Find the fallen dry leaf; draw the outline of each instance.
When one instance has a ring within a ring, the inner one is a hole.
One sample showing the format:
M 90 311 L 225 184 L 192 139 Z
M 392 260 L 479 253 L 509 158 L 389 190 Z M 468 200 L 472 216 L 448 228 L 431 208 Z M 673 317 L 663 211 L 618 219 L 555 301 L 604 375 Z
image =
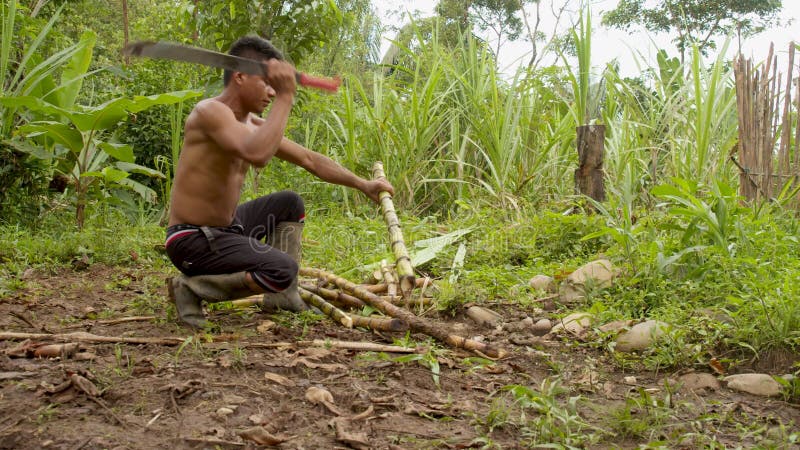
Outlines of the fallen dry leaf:
M 266 423 L 267 423 L 267 418 L 260 414 L 253 414 L 248 417 L 248 420 L 255 425 L 262 425 Z
M 331 363 L 332 364 L 313 362 L 306 358 L 301 358 L 294 359 L 287 367 L 294 367 L 301 364 L 309 368 L 316 368 L 321 369 L 328 372 L 345 371 L 349 368 L 341 364 Z
M 261 445 L 270 445 L 272 446 L 280 444 L 294 438 L 292 437 L 276 436 L 269 433 L 267 430 L 260 426 L 256 426 L 238 432 L 237 434 L 243 439 L 251 441 Z
M 724 366 L 716 359 L 718 358 L 712 358 L 709 362 L 710 367 L 719 375 L 726 375 L 726 372 Z
M 284 376 L 275 373 L 269 372 L 265 372 L 264 377 L 268 380 L 272 381 L 286 387 L 295 387 L 296 383 L 292 380 Z
M 78 374 L 72 374 L 70 378 L 72 383 L 78 390 L 83 392 L 91 397 L 97 397 L 101 394 L 99 389 L 89 380 L 82 376 Z
M 354 426 L 349 418 L 339 417 L 332 420 L 331 423 L 335 429 L 336 433 L 336 440 L 340 442 L 344 443 L 357 450 L 365 450 L 371 448 L 367 435 L 363 432 L 354 431 Z
M 295 354 L 305 356 L 309 359 L 316 360 L 332 355 L 332 351 L 321 347 L 307 347 L 299 349 Z
M 258 325 L 256 329 L 258 333 L 265 334 L 272 330 L 276 327 L 276 323 L 272 321 L 268 320 L 264 320 Z
M 42 344 L 34 342 L 28 339 L 26 339 L 15 346 L 4 351 L 5 354 L 10 357 L 29 357 L 37 347 L 41 346 Z
M 360 413 L 350 417 L 348 420 L 353 421 L 357 421 L 367 419 L 374 413 L 374 409 L 373 405 L 370 404 L 366 410 Z
M 313 404 L 322 404 L 331 412 L 339 416 L 345 415 L 335 406 L 332 394 L 327 389 L 312 386 L 305 392 L 305 398 Z
M 314 404 L 318 404 L 326 402 L 334 403 L 333 395 L 327 390 L 323 388 L 313 386 L 308 388 L 305 394 L 306 399 Z

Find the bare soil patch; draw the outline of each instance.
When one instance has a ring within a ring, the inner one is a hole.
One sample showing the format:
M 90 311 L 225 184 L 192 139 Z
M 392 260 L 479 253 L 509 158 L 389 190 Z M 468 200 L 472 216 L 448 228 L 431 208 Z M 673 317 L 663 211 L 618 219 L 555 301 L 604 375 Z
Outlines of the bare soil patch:
M 669 442 L 671 448 L 691 448 L 712 437 L 724 445 L 750 447 L 798 429 L 799 408 L 783 401 L 738 394 L 724 388 L 695 393 L 664 382 L 687 371 L 622 373 L 605 350 L 566 339 L 547 340 L 524 334 L 478 327 L 461 315 L 454 317 L 431 312 L 427 315 L 466 336 L 480 336 L 511 351 L 510 357 L 492 364 L 464 351 L 436 351 L 440 369 L 438 385 L 430 368 L 417 361 L 402 363 L 393 360 L 404 355 L 385 355 L 295 344 L 315 339 L 391 343 L 405 335 L 345 329 L 329 320 L 302 322 L 284 314 L 274 318 L 251 310 L 216 310 L 209 315 L 223 328 L 219 335 L 192 334 L 169 318 L 163 275 L 144 269 L 95 266 L 82 271 L 65 270 L 56 274 L 26 273 L 23 288 L 0 302 L 0 330 L 33 333 L 90 332 L 97 335 L 125 337 L 184 337 L 182 345 L 80 344 L 77 353 L 49 358 L 26 357 L 20 341 L 0 341 L 0 448 L 41 449 L 254 448 L 264 442 L 288 449 L 345 448 L 405 449 L 430 448 L 480 448 L 491 443 L 503 448 L 523 448 L 538 431 L 532 423 L 568 426 L 556 414 L 565 411 L 579 415 L 583 434 L 596 433 L 599 441 L 583 444 L 590 448 L 633 448 L 657 440 Z M 519 385 L 544 393 L 543 381 L 557 378 L 565 391 L 552 393 L 556 408 L 549 423 L 541 410 L 526 409 L 527 422 L 520 419 L 522 409 L 503 387 Z M 508 321 L 549 315 L 510 306 L 494 306 Z M 330 391 L 333 407 L 312 403 L 306 395 L 312 386 Z M 95 397 L 74 381 L 77 375 L 99 390 Z M 153 320 L 114 321 L 134 316 L 154 316 Z M 581 396 L 573 412 L 567 399 Z M 413 341 L 426 342 L 426 336 L 412 335 Z M 282 341 L 288 346 L 268 347 Z M 275 322 L 267 331 L 265 321 Z

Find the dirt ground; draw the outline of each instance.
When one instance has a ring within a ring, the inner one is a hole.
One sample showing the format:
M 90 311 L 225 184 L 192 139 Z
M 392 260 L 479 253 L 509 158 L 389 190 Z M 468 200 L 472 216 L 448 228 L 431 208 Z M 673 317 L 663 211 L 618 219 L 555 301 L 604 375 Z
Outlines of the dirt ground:
M 389 344 L 405 334 L 349 330 L 327 319 L 305 322 L 287 314 L 272 317 L 253 310 L 213 310 L 209 316 L 223 327 L 221 334 L 195 336 L 179 345 L 81 344 L 79 352 L 63 359 L 30 357 L 38 341 L 0 340 L 0 449 L 72 449 L 254 448 L 267 441 L 285 449 L 373 448 L 377 449 L 462 448 L 524 448 L 544 436 L 572 436 L 577 448 L 633 448 L 659 441 L 669 448 L 701 448 L 711 440 L 730 448 L 795 448 L 786 437 L 799 428 L 800 408 L 780 400 L 739 394 L 726 389 L 692 391 L 664 381 L 688 372 L 622 372 L 605 349 L 563 338 L 545 338 L 478 327 L 460 314 L 452 317 L 429 312 L 428 317 L 455 328 L 461 335 L 482 337 L 511 351 L 511 357 L 492 363 L 467 352 L 438 347 L 434 354 L 441 366 L 438 387 L 430 369 L 418 361 L 393 361 L 403 354 L 381 354 L 295 344 L 313 339 L 366 341 Z M 169 318 L 163 274 L 140 269 L 93 266 L 81 271 L 66 270 L 52 275 L 28 271 L 19 282 L 21 288 L 0 302 L 0 332 L 63 333 L 86 331 L 97 335 L 123 337 L 187 337 L 193 335 Z M 509 385 L 520 385 L 545 395 L 530 400 L 540 406 L 525 409 L 510 396 Z M 494 306 L 508 321 L 551 316 L 558 313 Z M 333 394 L 330 408 L 305 398 L 310 387 L 323 388 Z M 114 323 L 114 319 L 149 315 L 156 319 Z M 411 335 L 413 341 L 426 343 L 426 336 Z M 560 380 L 561 391 L 544 381 Z M 263 345 L 282 342 L 290 345 L 269 348 Z M 572 407 L 568 399 L 580 396 Z

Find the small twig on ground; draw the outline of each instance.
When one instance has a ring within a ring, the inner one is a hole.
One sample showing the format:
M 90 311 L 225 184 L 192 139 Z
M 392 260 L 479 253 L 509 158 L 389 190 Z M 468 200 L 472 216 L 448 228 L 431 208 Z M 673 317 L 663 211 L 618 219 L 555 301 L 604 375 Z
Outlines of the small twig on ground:
M 174 391 L 175 390 L 171 389 L 169 390 L 171 403 L 177 416 L 180 418 L 182 415 L 181 411 L 177 404 L 174 394 Z
M 444 439 L 447 437 L 440 435 L 428 434 L 415 431 L 405 430 L 401 430 L 388 427 L 372 426 L 376 430 L 385 431 L 398 433 L 405 434 L 414 435 L 431 439 Z
M 105 403 L 102 399 L 87 395 L 87 397 L 96 403 L 100 406 L 120 425 L 124 427 L 130 425 L 126 422 L 125 422 L 110 409 Z
M 96 321 L 95 324 L 110 325 L 139 321 L 146 321 L 155 320 L 157 316 L 132 316 L 130 317 L 125 317 L 116 319 L 100 320 Z
M 274 348 L 297 347 L 313 347 L 334 348 L 357 351 L 365 351 L 395 353 L 415 353 L 421 351 L 420 349 L 381 344 L 370 342 L 330 340 L 317 339 L 309 341 L 285 342 L 270 343 L 250 342 L 237 342 L 236 346 L 240 348 Z M 208 347 L 215 348 L 219 347 L 219 345 L 207 344 Z
M 30 417 L 35 413 L 39 411 L 40 410 L 38 410 L 31 413 L 29 414 L 18 418 L 12 422 L 12 423 L 0 430 L 0 436 L 1 436 L 7 431 L 13 428 L 18 425 L 22 422 Z
M 163 413 L 163 410 L 159 410 L 157 414 L 155 414 L 153 418 L 149 420 L 145 426 L 143 427 L 146 429 L 150 427 L 152 425 L 160 418 Z
M 248 445 L 246 443 L 242 443 L 211 438 L 202 438 L 182 437 L 181 439 L 187 442 L 197 444 L 204 444 L 212 446 L 231 446 L 239 448 L 240 447 L 245 447 Z
M 9 314 L 25 323 L 32 328 L 43 331 L 47 333 L 53 333 L 47 329 L 44 325 L 40 326 L 36 325 L 22 314 L 12 311 Z
M 85 439 L 84 439 L 77 444 L 69 450 L 79 450 L 83 448 L 91 442 L 94 437 L 95 436 L 91 436 Z
M 76 332 L 60 334 L 40 333 L 28 333 L 8 332 L 0 331 L 0 340 L 18 340 L 22 339 L 43 340 L 53 340 L 65 342 L 113 343 L 146 344 L 150 344 L 172 346 L 179 345 L 185 341 L 185 338 L 173 337 L 128 337 L 106 336 L 97 335 L 86 332 Z

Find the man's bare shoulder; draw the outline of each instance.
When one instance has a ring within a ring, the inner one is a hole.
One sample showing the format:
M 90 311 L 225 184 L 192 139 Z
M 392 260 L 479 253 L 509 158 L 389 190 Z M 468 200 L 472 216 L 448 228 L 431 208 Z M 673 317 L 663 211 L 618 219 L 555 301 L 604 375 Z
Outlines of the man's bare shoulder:
M 231 120 L 235 121 L 235 116 L 229 106 L 213 98 L 202 100 L 195 105 L 187 121 L 191 124 L 201 125 L 205 127 L 215 124 L 223 123 Z

